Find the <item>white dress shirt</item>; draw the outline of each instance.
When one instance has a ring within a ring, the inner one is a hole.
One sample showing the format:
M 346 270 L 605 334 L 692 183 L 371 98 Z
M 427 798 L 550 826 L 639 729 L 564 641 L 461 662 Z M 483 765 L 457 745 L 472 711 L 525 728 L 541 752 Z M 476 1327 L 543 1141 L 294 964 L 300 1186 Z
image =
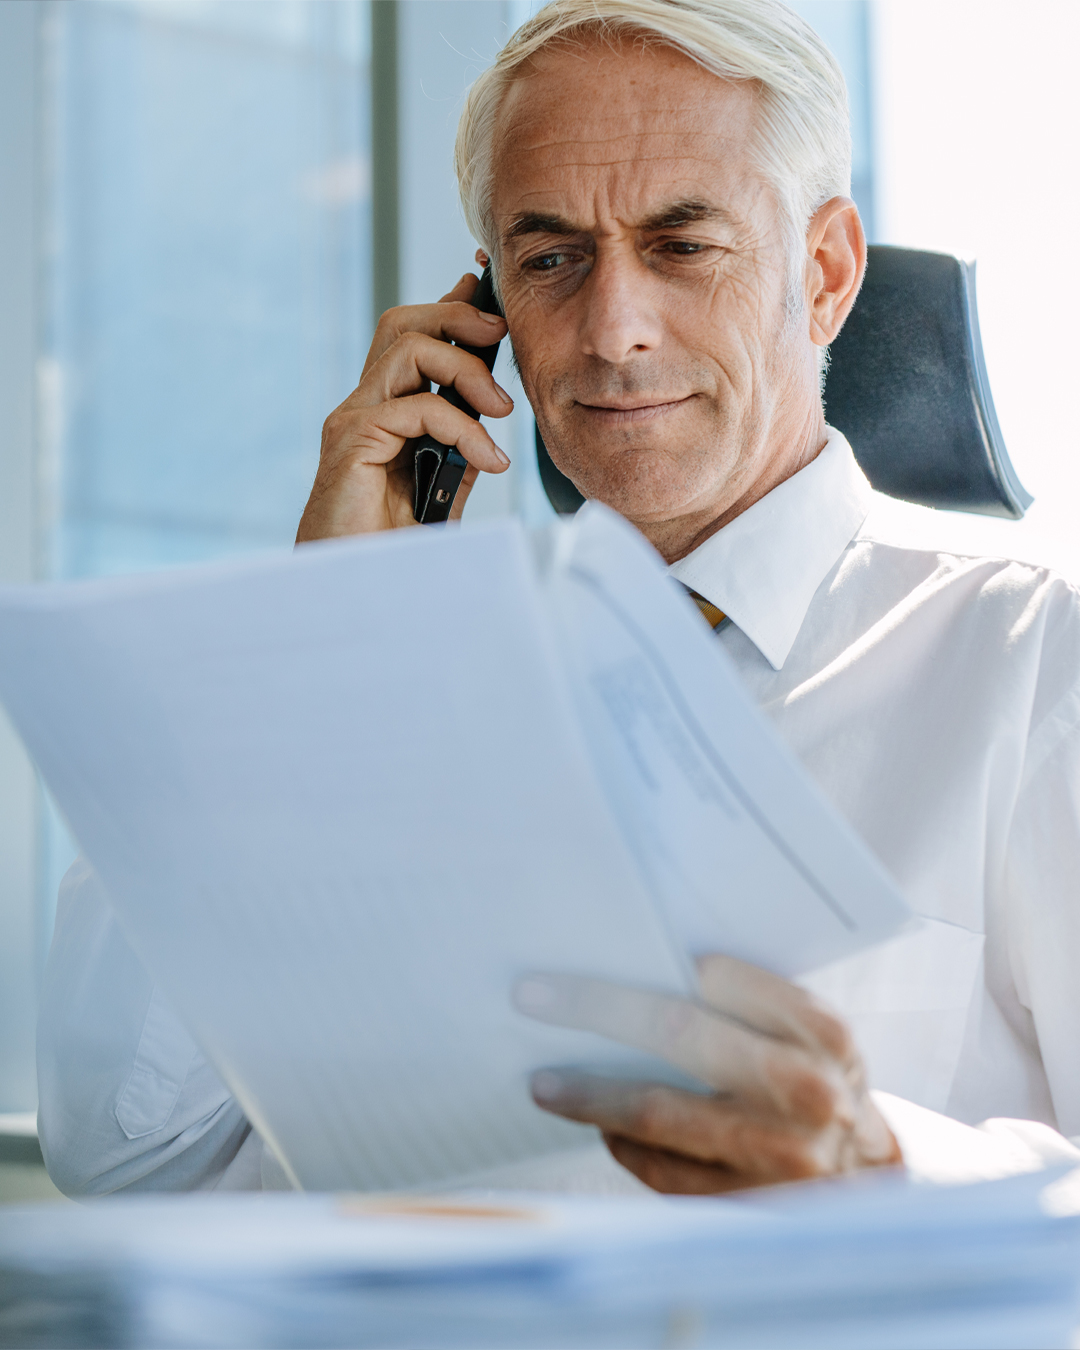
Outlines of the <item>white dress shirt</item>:
M 671 568 L 672 574 L 729 615 L 717 636 L 761 707 L 828 796 L 875 850 L 923 921 L 918 931 L 818 973 L 804 981 L 847 1016 L 868 1063 L 871 1085 L 915 1105 L 883 1108 L 907 1149 L 906 1130 L 918 1106 L 968 1124 L 1011 1116 L 1080 1136 L 1080 599 L 1071 584 L 1044 569 L 1003 559 L 966 556 L 934 546 L 935 513 L 886 501 L 871 491 L 843 436 L 834 431 L 816 459 Z M 280 1173 L 129 947 L 91 870 L 79 862 L 62 885 L 39 1025 L 40 1132 L 51 1174 L 69 1192 L 278 1184 Z

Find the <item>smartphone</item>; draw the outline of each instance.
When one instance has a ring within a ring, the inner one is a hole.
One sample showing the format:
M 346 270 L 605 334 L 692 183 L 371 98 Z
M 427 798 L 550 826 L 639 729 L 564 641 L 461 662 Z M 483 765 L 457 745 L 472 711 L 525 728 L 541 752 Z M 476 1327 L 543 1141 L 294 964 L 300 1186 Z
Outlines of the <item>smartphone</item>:
M 412 452 L 414 468 L 414 516 L 418 523 L 441 523 L 448 518 L 468 463 L 455 447 L 443 445 L 427 434 L 406 442 L 404 449 Z M 490 263 L 484 271 L 472 298 L 472 304 L 482 312 L 503 316 L 494 291 Z M 439 388 L 438 395 L 478 421 L 480 416 L 452 385 Z M 464 351 L 479 356 L 489 370 L 493 370 L 500 343 L 496 342 L 487 347 L 477 348 L 458 343 Z

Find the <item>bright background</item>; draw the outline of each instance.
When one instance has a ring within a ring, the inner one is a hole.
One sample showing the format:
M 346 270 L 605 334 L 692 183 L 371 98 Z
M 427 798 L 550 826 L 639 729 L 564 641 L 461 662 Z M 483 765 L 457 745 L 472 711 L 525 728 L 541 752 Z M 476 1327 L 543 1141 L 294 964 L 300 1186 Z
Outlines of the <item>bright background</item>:
M 1039 0 L 1021 5 L 1001 0 L 878 0 L 871 12 L 875 131 L 875 199 L 878 242 L 956 251 L 976 259 L 979 312 L 988 371 L 1003 435 L 1022 482 L 1037 499 L 1020 524 L 970 516 L 953 518 L 949 528 L 959 546 L 1047 563 L 1080 581 L 1080 445 L 1075 408 L 1078 391 L 1080 277 L 1076 259 L 1079 204 L 1075 54 L 1080 43 L 1080 6 L 1073 0 Z
M 530 0 L 139 0 L 6 0 L 0 7 L 0 580 L 24 580 L 130 571 L 290 545 L 317 459 L 320 422 L 357 379 L 379 302 L 435 299 L 474 263 L 456 199 L 449 157 L 463 92 L 534 5 Z M 1073 525 L 1080 489 L 1073 398 L 1080 288 L 1072 256 L 1076 204 L 1072 66 L 1080 35 L 1080 5 L 996 0 L 809 0 L 796 6 L 831 44 L 849 77 L 855 148 L 855 191 L 873 241 L 956 250 L 978 259 L 979 303 L 988 367 L 1004 435 L 1021 479 L 1037 500 L 1022 524 L 953 515 L 942 522 L 958 546 L 1045 560 L 1080 580 L 1080 534 Z M 51 931 L 57 882 L 74 849 L 9 731 L 0 722 L 0 1113 L 34 1108 L 33 1025 L 36 990 Z M 484 480 L 470 501 L 469 518 L 515 512 L 533 522 L 549 513 L 531 457 L 531 419 L 522 398 L 511 422 L 490 428 L 515 461 L 509 474 Z M 505 358 L 498 377 L 514 391 Z

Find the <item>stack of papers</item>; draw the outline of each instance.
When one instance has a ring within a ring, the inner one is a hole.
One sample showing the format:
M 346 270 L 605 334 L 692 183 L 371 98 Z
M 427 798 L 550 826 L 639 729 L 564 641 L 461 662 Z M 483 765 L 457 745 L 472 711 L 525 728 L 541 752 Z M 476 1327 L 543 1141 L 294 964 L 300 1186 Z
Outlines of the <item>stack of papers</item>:
M 697 611 L 644 540 L 614 514 L 597 505 L 533 538 L 514 521 L 468 530 L 415 530 L 308 546 L 292 555 L 142 578 L 0 590 L 0 695 L 108 894 L 134 947 L 293 1181 L 308 1189 L 386 1189 L 467 1177 L 589 1143 L 591 1131 L 538 1111 L 527 1092 L 531 1069 L 565 1063 L 656 1074 L 599 1037 L 529 1021 L 510 1002 L 514 981 L 531 971 L 573 972 L 667 991 L 694 992 L 693 955 L 719 950 L 791 976 L 845 956 L 900 930 L 910 913 L 875 857 L 828 804 L 758 712 Z
M 41 1204 L 0 1211 L 0 1346 L 223 1347 L 502 1347 L 620 1347 L 724 1347 L 730 1350 L 876 1350 L 1069 1346 L 1077 1321 L 1080 1220 L 1048 1213 L 1046 1174 L 964 1187 L 929 1188 L 881 1177 L 779 1190 L 760 1200 L 564 1199 L 533 1195 L 408 1197 L 282 1195 L 112 1199 L 79 1208 Z

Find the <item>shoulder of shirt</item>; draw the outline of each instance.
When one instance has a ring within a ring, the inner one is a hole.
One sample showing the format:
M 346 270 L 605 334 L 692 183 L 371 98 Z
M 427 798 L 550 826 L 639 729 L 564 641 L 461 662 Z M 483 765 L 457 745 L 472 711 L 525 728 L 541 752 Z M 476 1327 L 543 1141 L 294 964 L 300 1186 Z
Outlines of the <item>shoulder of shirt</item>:
M 1054 568 L 1015 556 L 1009 546 L 1010 521 L 967 518 L 901 502 L 873 493 L 869 514 L 849 545 L 849 554 L 868 549 L 870 567 L 896 571 L 902 586 L 931 583 L 930 590 L 941 595 L 940 585 L 953 577 L 961 584 L 964 604 L 973 599 L 972 581 L 983 621 L 1002 641 L 1001 652 L 1016 651 L 1016 640 L 1025 633 L 1021 646 L 1037 654 L 1038 676 L 1029 716 L 1025 782 L 1065 744 L 1075 744 L 1080 724 L 1080 588 Z
M 853 549 L 862 544 L 934 560 L 936 565 L 966 569 L 982 564 L 991 574 L 1008 571 L 1016 581 L 1027 580 L 1032 587 L 1051 585 L 1080 605 L 1080 587 L 1058 570 L 1027 555 L 1022 540 L 1014 545 L 1006 533 L 1015 523 L 1005 519 L 969 516 L 962 513 L 945 512 L 900 501 L 873 491 L 868 515 L 851 541 Z
M 1080 588 L 1055 568 L 1023 557 L 1031 535 L 1010 539 L 1010 520 L 968 516 L 921 507 L 872 493 L 869 512 L 846 551 L 852 562 L 869 566 L 869 575 L 892 575 L 891 585 L 906 590 L 926 587 L 927 596 L 942 596 L 957 582 L 957 600 L 966 606 L 974 601 L 989 645 L 981 645 L 982 660 L 992 675 L 997 663 L 985 660 L 995 649 L 1011 661 L 1025 649 L 1038 665 L 1028 710 L 1024 782 L 1028 783 L 1063 750 L 1072 759 L 1080 749 Z

